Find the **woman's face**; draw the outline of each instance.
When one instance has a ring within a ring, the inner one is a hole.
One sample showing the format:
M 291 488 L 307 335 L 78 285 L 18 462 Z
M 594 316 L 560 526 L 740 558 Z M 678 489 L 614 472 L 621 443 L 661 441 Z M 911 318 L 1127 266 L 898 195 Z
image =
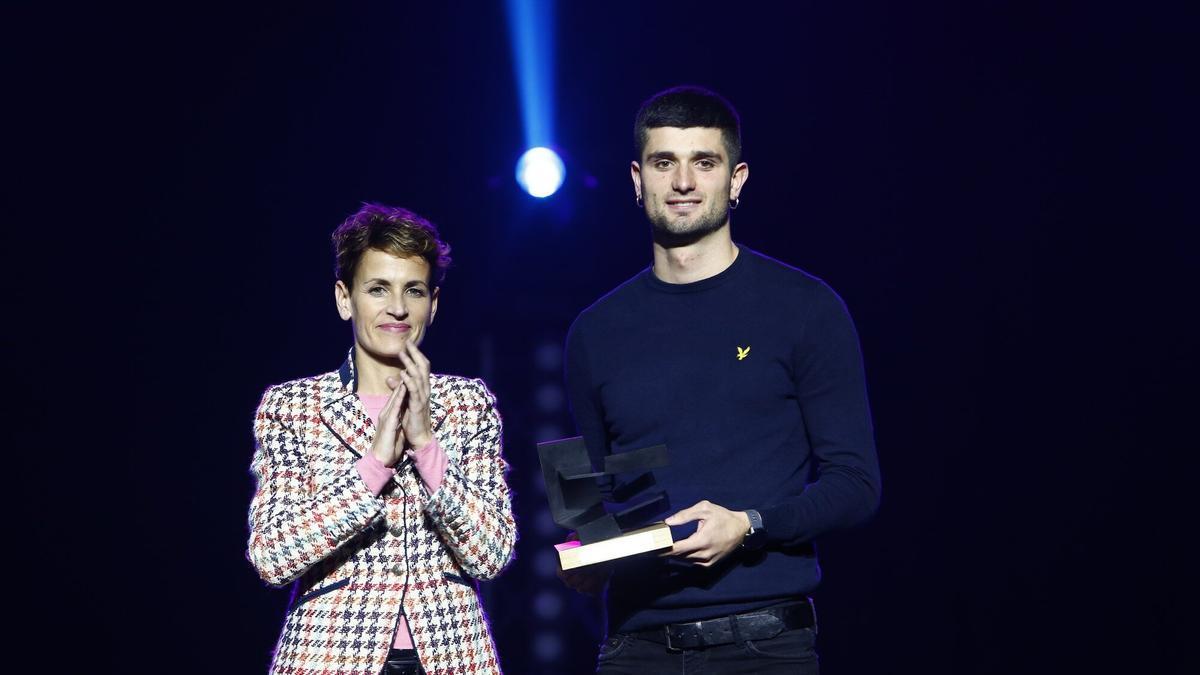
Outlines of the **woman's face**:
M 428 326 L 432 323 L 437 307 L 437 290 L 429 288 L 430 266 L 426 260 L 418 256 L 401 258 L 380 250 L 368 249 L 360 260 L 351 287 L 338 280 L 335 286 L 335 298 L 340 316 L 345 320 L 352 320 L 358 354 L 378 363 L 395 364 L 406 341 L 419 345 Z

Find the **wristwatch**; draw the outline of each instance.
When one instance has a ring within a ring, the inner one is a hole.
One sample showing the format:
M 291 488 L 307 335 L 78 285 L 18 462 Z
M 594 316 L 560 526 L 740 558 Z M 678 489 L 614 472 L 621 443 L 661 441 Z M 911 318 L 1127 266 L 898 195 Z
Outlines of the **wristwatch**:
M 750 529 L 745 535 L 742 544 L 743 548 L 751 550 L 759 549 L 766 543 L 767 531 L 763 524 L 762 518 L 758 511 L 753 509 L 749 509 L 744 511 L 750 522 Z

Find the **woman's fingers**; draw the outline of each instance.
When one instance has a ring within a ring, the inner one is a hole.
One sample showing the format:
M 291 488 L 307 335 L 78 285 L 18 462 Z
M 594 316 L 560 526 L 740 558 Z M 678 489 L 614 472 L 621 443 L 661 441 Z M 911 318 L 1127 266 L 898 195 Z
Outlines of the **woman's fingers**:
M 377 458 L 387 466 L 393 466 L 403 455 L 404 433 L 401 421 L 404 395 L 407 387 L 400 381 L 398 386 L 394 387 L 379 415 L 376 437 L 373 443 L 373 452 Z M 392 387 L 391 377 L 388 383 Z
M 387 410 L 390 406 L 397 405 L 403 394 L 401 390 L 401 380 L 393 376 L 386 376 L 385 381 L 391 391 L 383 409 Z
M 401 423 L 407 442 L 415 447 L 425 447 L 431 436 L 431 423 L 429 406 L 430 390 L 429 362 L 412 343 L 408 342 L 398 351 L 402 367 L 398 374 L 407 390 L 407 398 Z
M 405 371 L 410 373 L 419 381 L 423 381 L 427 389 L 430 370 L 430 362 L 419 350 L 416 345 L 407 341 L 399 353 L 400 359 L 405 368 Z
M 419 349 L 415 343 L 410 342 L 406 342 L 405 349 L 411 360 L 417 365 L 417 369 L 424 375 L 428 375 L 430 371 L 429 367 L 430 363 L 428 359 Z

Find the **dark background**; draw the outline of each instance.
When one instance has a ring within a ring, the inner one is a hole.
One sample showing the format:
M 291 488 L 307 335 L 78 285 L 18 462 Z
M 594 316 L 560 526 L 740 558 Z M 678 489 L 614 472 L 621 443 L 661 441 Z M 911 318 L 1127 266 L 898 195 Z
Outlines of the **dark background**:
M 632 116 L 641 100 L 670 84 L 695 83 L 718 89 L 740 109 L 751 175 L 733 223 L 736 240 L 824 278 L 846 299 L 861 333 L 885 483 L 883 507 L 871 525 L 820 541 L 826 580 L 817 594 L 824 673 L 1196 673 L 1193 572 L 1196 364 L 1196 131 L 1195 14 L 1167 6 L 1107 3 L 561 3 L 557 14 L 556 141 L 569 167 L 564 190 L 542 203 L 520 193 L 511 176 L 524 139 L 502 3 L 259 3 L 8 7 L 4 23 L 9 295 L 6 350 L 14 378 L 9 424 L 9 614 L 20 630 L 8 657 L 54 671 L 81 659 L 97 672 L 264 673 L 288 593 L 265 588 L 244 558 L 253 408 L 267 384 L 335 369 L 352 340 L 333 308 L 329 232 L 365 199 L 406 206 L 434 220 L 455 249 L 437 321 L 425 346 L 438 371 L 484 377 L 499 397 L 521 531 L 518 559 L 503 577 L 483 586 L 505 669 L 513 673 L 587 673 L 601 632 L 597 607 L 546 577 L 547 545 L 562 536 L 543 516 L 533 441 L 571 430 L 558 386 L 560 342 L 576 312 L 650 262 L 649 239 L 628 183 Z

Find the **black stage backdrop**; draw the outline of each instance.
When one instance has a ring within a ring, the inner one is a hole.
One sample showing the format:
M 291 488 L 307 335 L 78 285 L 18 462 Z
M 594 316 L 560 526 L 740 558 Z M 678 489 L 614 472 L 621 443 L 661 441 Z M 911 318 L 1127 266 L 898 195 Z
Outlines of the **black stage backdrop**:
M 267 384 L 336 368 L 352 339 L 333 309 L 329 231 L 365 199 L 408 206 L 437 222 L 456 257 L 426 346 L 437 371 L 484 377 L 500 398 L 521 531 L 518 559 L 503 577 L 482 587 L 508 673 L 587 673 L 600 635 L 599 607 L 546 577 L 546 547 L 562 534 L 545 521 L 533 441 L 570 430 L 559 384 L 561 339 L 577 311 L 650 262 L 648 231 L 627 183 L 633 111 L 648 94 L 679 82 L 712 86 L 740 107 L 751 177 L 734 220 L 735 239 L 828 280 L 845 298 L 861 330 L 885 482 L 882 510 L 870 525 L 820 541 L 825 580 L 817 595 L 825 673 L 1194 673 L 1194 477 L 1196 207 L 1195 15 L 1142 3 L 559 3 L 553 108 L 569 179 L 560 194 L 540 203 L 518 192 L 511 170 L 524 142 L 502 3 L 269 3 L 9 6 L 4 24 L 10 311 L 5 346 L 15 380 L 9 410 L 9 617 L 19 628 L 9 658 L 41 672 L 66 672 L 78 661 L 95 672 L 264 673 L 288 594 L 264 587 L 244 558 L 253 408 Z

